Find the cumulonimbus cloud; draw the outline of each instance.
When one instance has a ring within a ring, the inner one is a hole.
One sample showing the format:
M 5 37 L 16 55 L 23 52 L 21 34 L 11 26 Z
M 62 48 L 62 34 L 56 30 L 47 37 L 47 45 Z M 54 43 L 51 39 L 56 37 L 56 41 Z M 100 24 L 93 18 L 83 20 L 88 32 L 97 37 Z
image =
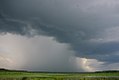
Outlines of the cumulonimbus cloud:
M 1 0 L 0 11 L 1 11 L 0 20 L 0 29 L 1 33 L 7 33 L 7 32 L 11 33 L 15 33 L 28 36 L 33 35 L 42 35 L 46 36 L 53 37 L 59 42 L 62 43 L 66 43 L 70 45 L 73 51 L 74 50 L 75 51 L 75 55 L 76 57 L 80 57 L 92 59 L 98 59 L 96 60 L 107 62 L 111 64 L 113 62 L 118 63 L 118 59 L 114 60 L 115 57 L 118 54 L 119 50 L 118 44 L 119 44 L 117 36 L 119 29 L 118 31 L 119 22 L 118 24 L 119 18 L 118 7 L 119 1 L 115 0 L 97 0 L 99 1 L 91 0 L 64 0 L 50 0 L 52 1 L 46 0 L 47 1 L 39 0 L 33 0 L 35 1 L 29 0 L 22 1 L 17 0 L 13 0 L 9 1 L 5 0 Z M 113 33 L 113 32 L 117 32 L 117 33 Z M 113 56 L 114 58 L 110 58 Z

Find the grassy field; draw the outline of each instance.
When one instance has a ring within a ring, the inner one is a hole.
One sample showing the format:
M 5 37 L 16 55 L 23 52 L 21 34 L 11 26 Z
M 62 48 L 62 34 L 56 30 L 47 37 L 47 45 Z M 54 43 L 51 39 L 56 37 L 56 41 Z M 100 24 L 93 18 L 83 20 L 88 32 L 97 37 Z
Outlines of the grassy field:
M 119 80 L 119 72 L 102 72 L 88 73 L 47 73 L 49 72 L 44 73 L 28 72 L 16 71 L 2 70 L 0 72 L 0 80 Z

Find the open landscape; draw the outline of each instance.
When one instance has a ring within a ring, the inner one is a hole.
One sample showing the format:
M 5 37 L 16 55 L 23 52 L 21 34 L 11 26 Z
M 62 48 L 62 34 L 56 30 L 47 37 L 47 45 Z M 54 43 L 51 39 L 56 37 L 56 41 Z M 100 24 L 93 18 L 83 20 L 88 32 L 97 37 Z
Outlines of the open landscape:
M 8 70 L 2 69 L 4 70 L 0 70 L 0 80 L 119 80 L 119 72 L 117 71 L 110 71 L 94 72 L 84 72 L 76 73 L 77 72 L 73 73 L 62 72 L 64 73 L 60 72 L 34 72 L 22 71 Z
M 119 0 L 0 0 L 0 80 L 119 80 Z

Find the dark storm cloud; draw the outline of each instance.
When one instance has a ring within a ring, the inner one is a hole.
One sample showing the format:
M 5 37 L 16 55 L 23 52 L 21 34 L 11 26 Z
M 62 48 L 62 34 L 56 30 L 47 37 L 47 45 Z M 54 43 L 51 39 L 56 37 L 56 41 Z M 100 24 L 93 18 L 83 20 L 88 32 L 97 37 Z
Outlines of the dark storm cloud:
M 0 17 L 0 32 L 5 32 L 3 33 L 9 32 L 16 33 L 25 34 L 23 31 L 23 27 L 25 27 L 25 24 L 22 23 L 17 21 L 18 20 L 15 21 L 10 18 L 6 15 L 4 15 L 4 14 L 1 10 L 0 14 L 1 12 Z
M 106 36 L 105 30 L 112 28 L 118 27 L 119 25 L 118 20 L 119 22 L 119 14 L 118 10 L 119 6 L 119 1 L 115 0 L 72 0 L 44 0 L 46 1 L 40 0 L 1 0 L 0 3 L 1 14 L 0 15 L 0 31 L 3 32 L 19 33 L 23 35 L 27 34 L 25 33 L 30 33 L 28 24 L 31 24 L 30 29 L 33 29 L 37 31 L 37 34 L 56 37 L 55 38 L 56 40 L 63 43 L 67 43 L 71 45 L 73 50 L 75 50 L 76 54 L 75 55 L 79 57 L 93 58 L 99 60 L 103 61 L 110 62 L 110 59 L 114 62 L 113 58 L 116 56 L 112 56 L 112 58 L 105 56 L 108 55 L 115 54 L 116 51 L 116 54 L 119 50 L 119 43 L 117 42 L 106 42 L 104 39 Z M 112 35 L 111 34 L 110 38 L 115 35 L 119 33 L 116 33 Z M 102 59 L 101 57 L 106 57 L 106 59 Z

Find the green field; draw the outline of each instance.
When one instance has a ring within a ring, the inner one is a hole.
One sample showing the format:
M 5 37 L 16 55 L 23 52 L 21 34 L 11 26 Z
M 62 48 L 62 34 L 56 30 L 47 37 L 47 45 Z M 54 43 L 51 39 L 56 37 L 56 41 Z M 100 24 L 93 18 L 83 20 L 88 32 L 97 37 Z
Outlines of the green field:
M 14 71 L 1 70 L 0 73 L 0 80 L 119 80 L 119 72 L 102 72 L 88 73 L 52 73 L 44 72 L 46 73 L 40 72 L 39 73 L 33 72 L 28 72 Z

